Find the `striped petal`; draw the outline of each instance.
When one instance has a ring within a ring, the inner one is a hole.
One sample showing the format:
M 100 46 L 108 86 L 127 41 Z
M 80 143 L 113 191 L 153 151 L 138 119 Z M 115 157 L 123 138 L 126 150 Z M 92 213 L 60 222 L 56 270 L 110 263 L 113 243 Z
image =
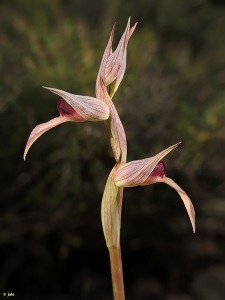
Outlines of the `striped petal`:
M 109 109 L 107 105 L 100 100 L 93 97 L 86 96 L 82 96 L 69 93 L 62 90 L 56 89 L 55 88 L 43 87 L 55 94 L 56 94 L 65 100 L 77 113 L 81 118 L 87 121 L 100 121 L 105 120 L 109 118 Z
M 157 165 L 162 159 L 164 157 L 170 152 L 176 148 L 180 143 L 178 143 L 164 150 L 156 155 L 152 157 L 140 160 L 136 160 L 125 164 L 118 169 L 116 173 L 115 180 L 117 186 L 122 187 L 132 187 L 134 186 L 150 184 L 151 183 L 146 182 L 150 175 Z
M 107 45 L 102 59 L 97 79 L 96 84 L 96 94 L 99 99 L 98 95 L 100 86 L 100 78 L 101 76 L 106 86 L 110 86 L 110 95 L 112 98 L 118 88 L 120 83 L 122 80 L 125 72 L 126 66 L 126 58 L 127 48 L 128 42 L 136 27 L 137 23 L 130 29 L 130 17 L 128 20 L 127 26 L 121 38 L 115 51 L 112 53 L 112 44 L 114 35 L 115 25 L 114 25 Z
M 97 78 L 96 83 L 96 96 L 98 99 L 102 99 L 100 98 L 101 90 L 101 84 L 100 82 L 103 78 L 103 81 L 105 81 L 105 73 L 107 62 L 109 57 L 112 52 L 112 44 L 114 35 L 115 25 L 114 23 L 108 42 L 108 43 L 104 52 L 100 66 L 100 67 Z
M 128 42 L 136 27 L 137 23 L 131 28 L 130 27 L 130 17 L 128 20 L 127 26 L 120 40 L 116 49 L 108 58 L 105 73 L 105 79 L 106 85 L 111 85 L 109 84 L 113 83 L 112 87 L 110 87 L 110 96 L 113 97 L 121 82 L 125 73 L 126 65 L 127 48 Z

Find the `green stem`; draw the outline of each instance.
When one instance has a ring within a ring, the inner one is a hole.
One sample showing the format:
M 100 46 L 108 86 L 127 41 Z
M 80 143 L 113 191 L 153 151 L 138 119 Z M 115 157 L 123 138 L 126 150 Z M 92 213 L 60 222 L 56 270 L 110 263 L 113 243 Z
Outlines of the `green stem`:
M 112 247 L 108 248 L 109 252 L 110 260 L 111 271 L 112 279 L 112 283 L 114 300 L 125 300 L 125 296 L 123 278 L 123 272 L 122 267 L 121 252 L 120 245 L 116 247 Z
M 112 281 L 113 292 L 114 300 L 125 300 L 125 294 L 124 287 L 123 274 L 122 261 L 120 243 L 120 239 L 117 246 L 111 247 L 108 248 L 109 252 L 110 260 L 111 271 Z M 121 223 L 122 204 L 123 196 L 123 188 L 119 188 L 117 198 L 119 213 L 120 221 L 120 225 Z

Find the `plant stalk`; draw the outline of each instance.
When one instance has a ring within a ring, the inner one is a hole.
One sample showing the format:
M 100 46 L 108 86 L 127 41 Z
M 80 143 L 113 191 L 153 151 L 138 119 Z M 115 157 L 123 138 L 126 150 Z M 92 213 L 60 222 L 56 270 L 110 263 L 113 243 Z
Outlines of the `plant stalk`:
M 122 264 L 121 253 L 120 244 L 119 246 L 115 246 L 108 248 L 109 252 L 110 260 L 111 271 L 112 281 L 113 292 L 114 300 L 125 300 L 125 295 L 123 277 L 123 273 Z

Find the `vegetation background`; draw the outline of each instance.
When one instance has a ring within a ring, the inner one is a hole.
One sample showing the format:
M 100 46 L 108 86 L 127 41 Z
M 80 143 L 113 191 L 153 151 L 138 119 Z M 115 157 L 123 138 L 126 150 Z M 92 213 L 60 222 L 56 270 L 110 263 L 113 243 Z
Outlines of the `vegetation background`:
M 127 300 L 225 300 L 225 161 L 224 157 L 225 143 L 225 2 L 221 0 L 147 0 L 129 1 L 85 0 L 81 1 L 45 0 L 0 0 L 0 123 L 0 159 L 1 163 L 0 198 L 1 211 L 0 220 L 0 298 L 5 291 L 15 293 L 16 299 L 50 299 L 54 300 L 87 299 L 106 300 L 112 298 L 109 262 L 102 231 L 100 217 L 101 198 L 108 174 L 114 163 L 106 133 L 101 123 L 65 124 L 56 128 L 43 136 L 32 148 L 25 163 L 22 158 L 23 150 L 28 136 L 35 125 L 46 121 L 57 115 L 57 97 L 42 89 L 42 85 L 59 88 L 77 94 L 94 96 L 96 76 L 112 25 L 117 20 L 116 42 L 124 30 L 128 17 L 132 16 L 132 24 L 138 20 L 138 26 L 129 43 L 127 69 L 124 79 L 114 100 L 126 130 L 128 142 L 128 160 L 145 158 L 181 140 L 182 145 L 166 158 L 168 175 L 184 188 L 190 196 L 196 209 L 197 221 L 197 233 L 193 236 L 190 223 L 182 203 L 175 191 L 162 184 L 125 190 L 122 221 L 122 250 Z

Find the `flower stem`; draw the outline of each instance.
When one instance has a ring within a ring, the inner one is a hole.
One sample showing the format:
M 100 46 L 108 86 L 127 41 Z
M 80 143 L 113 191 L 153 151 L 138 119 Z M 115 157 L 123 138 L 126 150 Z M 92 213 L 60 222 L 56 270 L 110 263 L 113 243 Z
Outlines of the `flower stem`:
M 108 250 L 109 250 L 110 262 L 111 269 L 112 281 L 113 292 L 114 300 L 125 300 L 125 296 L 123 279 L 123 275 L 122 264 L 121 253 L 120 244 L 119 246 L 115 247 L 117 246 L 109 247 Z

